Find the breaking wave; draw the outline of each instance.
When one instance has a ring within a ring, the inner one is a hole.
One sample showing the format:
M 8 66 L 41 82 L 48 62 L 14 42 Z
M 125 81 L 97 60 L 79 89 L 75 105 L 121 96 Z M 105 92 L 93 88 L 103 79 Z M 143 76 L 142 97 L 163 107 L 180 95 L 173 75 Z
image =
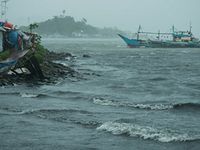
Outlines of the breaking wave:
M 56 97 L 46 94 L 39 94 L 25 93 L 20 93 L 19 95 L 23 98 L 54 98 Z
M 102 98 L 93 98 L 93 103 L 96 104 L 106 106 L 124 107 L 127 107 L 140 109 L 157 110 L 161 110 L 178 109 L 176 110 L 181 109 L 191 109 L 200 110 L 200 104 L 198 103 L 186 103 L 170 104 L 163 104 L 159 103 L 155 104 L 141 104 L 143 103 L 135 104 L 126 102 L 122 102 L 114 100 L 110 100 Z
M 39 94 L 27 93 L 15 92 L 11 92 L 9 93 L 0 93 L 0 95 L 8 95 L 12 96 L 10 95 L 15 96 L 19 96 L 23 98 L 37 98 L 48 97 L 52 97 L 46 94 Z
M 69 66 L 66 62 L 60 61 L 52 61 L 55 63 L 60 64 L 64 66 L 69 67 Z M 67 61 L 67 58 L 66 59 Z
M 138 137 L 146 140 L 150 139 L 151 140 L 155 140 L 161 142 L 180 142 L 193 141 L 200 140 L 200 135 L 196 137 L 193 137 L 187 134 L 184 134 L 178 133 L 174 131 L 164 130 L 160 130 L 150 127 L 143 126 L 131 124 L 129 123 L 124 123 L 110 122 L 106 122 L 97 128 L 97 130 L 102 131 L 106 131 L 111 133 L 115 135 L 125 135 L 133 137 Z
M 173 107 L 173 105 L 161 104 L 134 104 L 126 102 L 121 102 L 113 100 L 111 100 L 100 98 L 93 98 L 93 103 L 96 104 L 105 106 L 109 106 L 124 107 L 128 107 L 142 109 L 158 110 L 163 110 L 172 109 Z
M 41 95 L 35 94 L 30 94 L 26 93 L 22 93 L 19 95 L 23 98 L 36 98 L 40 96 Z

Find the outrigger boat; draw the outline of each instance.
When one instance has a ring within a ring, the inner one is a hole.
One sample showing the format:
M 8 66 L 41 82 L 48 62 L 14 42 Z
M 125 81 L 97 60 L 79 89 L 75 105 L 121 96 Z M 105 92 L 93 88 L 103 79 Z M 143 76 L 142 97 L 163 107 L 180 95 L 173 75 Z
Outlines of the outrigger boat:
M 26 70 L 28 70 L 31 75 L 34 76 L 34 75 L 42 79 L 44 78 L 42 71 L 38 62 L 34 55 L 35 50 L 35 46 L 37 38 L 37 34 L 25 32 L 19 30 L 14 27 L 14 25 L 8 22 L 0 21 L 0 76 L 6 75 L 10 72 L 11 72 L 17 75 L 24 74 L 22 73 L 27 74 L 23 71 L 24 67 L 23 69 L 24 66 Z M 19 74 L 17 70 L 20 69 L 21 73 Z
M 175 31 L 174 25 L 172 28 L 172 33 L 162 33 L 159 31 L 158 33 L 150 32 L 145 32 L 141 31 L 141 27 L 140 25 L 137 34 L 136 32 L 137 37 L 132 39 L 124 36 L 120 34 L 118 34 L 123 40 L 127 45 L 128 47 L 133 48 L 143 47 L 156 48 L 200 48 L 200 43 L 199 39 L 195 38 L 192 33 L 191 30 L 192 27 L 190 25 L 190 30 L 188 31 Z M 140 38 L 141 34 L 146 35 L 152 35 L 156 36 L 156 39 L 142 39 Z M 167 37 L 167 39 L 162 38 L 164 37 Z

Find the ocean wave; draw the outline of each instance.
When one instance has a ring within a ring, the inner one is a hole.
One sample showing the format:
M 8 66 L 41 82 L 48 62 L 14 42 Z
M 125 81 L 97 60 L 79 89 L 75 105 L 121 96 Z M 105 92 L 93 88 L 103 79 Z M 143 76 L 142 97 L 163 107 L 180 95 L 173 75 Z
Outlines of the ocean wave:
M 18 95 L 19 95 L 23 98 L 61 98 L 66 95 L 71 95 L 76 96 L 80 94 L 80 92 L 65 91 L 56 91 L 48 94 L 44 93 L 37 94 L 35 93 L 18 93 Z
M 13 112 L 9 112 L 5 110 L 0 110 L 0 115 L 17 115 L 17 113 Z
M 123 107 L 127 107 L 140 109 L 155 110 L 168 110 L 173 109 L 177 110 L 184 109 L 191 109 L 200 110 L 200 104 L 198 103 L 183 103 L 171 104 L 173 103 L 169 104 L 165 103 L 164 104 L 160 103 L 155 103 L 151 104 L 145 103 L 139 103 L 137 104 L 125 102 L 124 101 L 122 102 L 114 100 L 112 100 L 101 98 L 93 98 L 93 103 L 99 105 L 108 106 Z
M 72 122 L 78 125 L 80 125 L 86 128 L 96 128 L 101 124 L 103 124 L 98 121 L 97 121 L 91 120 L 93 121 L 78 120 L 70 119 L 70 122 Z
M 56 114 L 61 113 L 59 114 L 70 113 L 76 113 L 87 114 L 91 114 L 91 112 L 83 110 L 69 109 L 64 109 L 66 108 L 60 109 L 56 109 L 52 108 L 54 109 L 48 108 L 50 109 L 35 109 L 22 111 L 21 114 L 25 115 L 36 114 L 44 114 L 48 115 L 52 114 Z
M 181 103 L 179 104 L 175 104 L 173 107 L 173 108 L 178 109 L 189 109 L 200 110 L 200 104 L 198 103 Z
M 24 93 L 20 93 L 20 96 L 23 98 L 35 98 L 39 96 L 39 94 L 32 94 Z
M 8 93 L 0 93 L 0 95 L 9 95 L 12 96 L 10 95 L 16 96 L 20 94 L 19 92 L 10 92 Z
M 22 109 L 7 106 L 0 106 L 0 114 L 3 115 L 16 115 L 21 114 L 22 111 L 20 110 Z
M 60 116 L 65 117 L 65 114 L 67 117 L 67 114 L 73 114 L 77 115 L 78 114 L 90 115 L 93 113 L 88 111 L 83 110 L 73 109 L 67 109 L 63 108 L 59 109 L 54 108 L 50 109 L 52 108 L 42 109 L 33 109 L 23 110 L 10 107 L 0 107 L 0 114 L 9 115 L 30 115 L 39 117 L 44 118 L 49 118 L 57 116 Z
M 101 125 L 102 126 L 97 127 L 97 130 L 102 131 L 106 131 L 111 133 L 115 135 L 125 135 L 133 137 L 137 137 L 142 138 L 146 140 L 150 139 L 151 140 L 155 140 L 161 142 L 182 142 L 191 141 L 200 140 L 200 135 L 194 137 L 187 134 L 184 134 L 178 133 L 174 131 L 164 130 L 160 130 L 150 127 L 143 126 L 131 124 L 129 123 L 123 123 L 111 122 L 107 122 Z
M 51 94 L 62 95 L 67 95 L 72 94 L 70 95 L 75 95 L 82 94 L 80 92 L 66 91 L 56 91 Z
M 43 98 L 54 97 L 46 94 L 40 94 L 26 93 L 19 93 L 19 95 L 23 98 Z
M 94 118 L 92 119 L 88 119 L 92 117 L 92 112 L 87 111 L 83 110 L 73 109 L 37 109 L 35 110 L 27 110 L 23 111 L 20 113 L 17 114 L 20 115 L 28 115 L 37 117 L 41 119 L 44 119 L 58 122 L 65 123 L 71 122 L 72 123 L 83 126 L 84 127 L 91 128 L 95 128 L 101 124 L 101 123 Z
M 173 105 L 169 104 L 141 104 L 143 103 L 139 104 L 134 104 L 126 102 L 121 102 L 113 100 L 111 100 L 100 98 L 93 98 L 93 103 L 95 104 L 107 106 L 125 107 L 128 107 L 142 109 L 158 110 L 163 110 L 172 109 L 173 107 Z
M 160 77 L 157 77 L 149 79 L 151 81 L 164 81 L 168 79 L 166 78 Z
M 52 97 L 46 94 L 41 94 L 27 93 L 15 92 L 11 92 L 9 93 L 0 93 L 0 95 L 5 95 L 12 96 L 10 95 L 15 96 L 19 96 L 23 98 L 37 98 L 48 97 Z

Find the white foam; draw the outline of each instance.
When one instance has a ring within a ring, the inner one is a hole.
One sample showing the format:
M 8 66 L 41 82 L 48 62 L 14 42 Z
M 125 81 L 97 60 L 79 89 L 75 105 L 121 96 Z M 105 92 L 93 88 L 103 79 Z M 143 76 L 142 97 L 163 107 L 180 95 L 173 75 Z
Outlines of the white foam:
M 22 98 L 35 98 L 39 96 L 36 94 L 24 93 L 22 93 L 20 94 Z
M 97 130 L 110 132 L 115 135 L 121 135 L 125 134 L 133 137 L 137 137 L 145 139 L 145 140 L 148 139 L 154 140 L 162 142 L 168 142 L 177 141 L 181 142 L 184 141 L 188 141 L 195 140 L 195 138 L 193 138 L 186 134 L 177 133 L 174 131 L 169 132 L 169 130 L 160 130 L 150 127 L 136 125 L 128 123 L 107 122 L 106 122 L 99 127 L 98 126 Z
M 93 98 L 93 103 L 95 104 L 107 106 L 117 106 L 118 104 L 110 100 L 98 98 Z
M 172 109 L 173 107 L 173 105 L 169 105 L 159 104 L 134 104 L 129 106 L 132 106 L 136 108 L 146 109 L 157 110 L 161 110 Z
M 60 64 L 64 66 L 69 67 L 69 66 L 66 62 L 60 61 L 52 61 L 55 63 Z
M 171 104 L 165 104 L 167 105 L 163 104 L 134 104 L 126 102 L 122 102 L 111 100 L 100 98 L 93 98 L 93 103 L 96 104 L 106 106 L 114 106 L 121 107 L 119 106 L 124 107 L 130 107 L 142 109 L 160 110 L 165 110 L 174 108 L 173 107 L 173 105 Z

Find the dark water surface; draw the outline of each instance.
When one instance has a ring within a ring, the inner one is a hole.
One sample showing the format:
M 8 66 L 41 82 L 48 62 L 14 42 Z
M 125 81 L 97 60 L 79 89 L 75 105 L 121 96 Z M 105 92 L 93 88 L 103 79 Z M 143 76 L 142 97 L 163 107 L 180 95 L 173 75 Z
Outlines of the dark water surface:
M 57 85 L 19 85 L 0 88 L 0 149 L 15 149 L 19 150 L 36 149 L 47 150 L 51 149 L 88 150 L 200 150 L 200 49 L 128 49 L 120 39 L 44 39 L 43 44 L 51 50 L 59 52 L 69 52 L 76 56 L 73 60 L 66 59 L 66 61 L 58 62 L 71 66 L 80 73 L 81 78 L 70 78 L 63 80 L 58 80 Z

